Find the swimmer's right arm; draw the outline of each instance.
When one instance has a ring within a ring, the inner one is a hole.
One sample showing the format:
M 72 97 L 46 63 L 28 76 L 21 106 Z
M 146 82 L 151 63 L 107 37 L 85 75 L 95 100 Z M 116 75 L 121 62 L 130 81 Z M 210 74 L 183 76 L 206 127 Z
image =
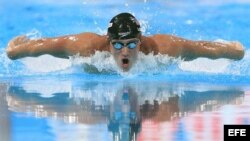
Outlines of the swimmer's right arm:
M 18 36 L 10 41 L 6 50 L 8 57 L 13 60 L 18 59 L 25 57 L 36 57 L 44 54 L 48 54 L 52 55 L 56 57 L 64 58 L 68 58 L 67 57 L 64 52 L 64 48 L 59 45 L 63 43 L 62 42 L 60 39 L 54 38 L 55 39 L 49 38 L 36 39 L 32 40 L 29 39 L 25 36 Z
M 25 57 L 36 57 L 44 54 L 48 54 L 54 56 L 54 57 L 65 58 L 69 58 L 69 56 L 72 56 L 78 54 L 82 56 L 88 56 L 92 54 L 94 54 L 95 50 L 100 50 L 100 46 L 104 43 L 106 38 L 102 36 L 92 33 L 83 33 L 81 34 L 64 36 L 60 37 L 52 38 L 47 38 L 35 39 L 33 40 L 29 39 L 25 36 L 19 36 L 11 40 L 8 44 L 8 46 L 6 50 L 8 57 L 13 60 Z

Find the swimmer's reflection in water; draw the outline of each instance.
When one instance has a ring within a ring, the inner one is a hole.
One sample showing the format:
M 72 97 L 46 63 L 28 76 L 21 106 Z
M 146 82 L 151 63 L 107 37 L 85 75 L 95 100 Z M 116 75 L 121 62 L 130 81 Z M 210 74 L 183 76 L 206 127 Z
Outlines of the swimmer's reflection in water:
M 101 123 L 107 124 L 107 129 L 112 135 L 114 141 L 135 141 L 142 130 L 143 121 L 148 120 L 159 122 L 171 121 L 172 119 L 181 118 L 182 113 L 189 112 L 212 111 L 214 106 L 215 107 L 226 104 L 236 104 L 244 95 L 243 91 L 228 88 L 224 90 L 213 90 L 202 92 L 190 91 L 186 91 L 180 96 L 166 93 L 161 91 L 163 90 L 159 86 L 159 91 L 156 91 L 156 94 L 152 93 L 148 95 L 155 98 L 147 98 L 142 93 L 138 93 L 137 89 L 130 85 L 124 85 L 123 87 L 117 89 L 115 94 L 111 99 L 109 95 L 101 101 L 97 102 L 97 96 L 90 98 L 86 96 L 87 93 L 85 87 L 82 90 L 83 97 L 73 98 L 75 97 L 70 97 L 70 93 L 63 93 L 51 94 L 55 97 L 43 97 L 39 96 L 39 93 L 30 93 L 21 87 L 15 86 L 9 86 L 8 93 L 6 98 L 9 109 L 16 112 L 34 112 L 37 117 L 52 117 L 56 119 L 64 120 L 65 122 L 91 125 Z M 164 95 L 159 96 L 161 93 L 165 93 Z M 213 101 L 215 102 L 208 102 Z
M 156 121 L 167 121 L 171 120 L 172 115 L 179 112 L 178 102 L 179 98 L 177 95 L 169 98 L 167 101 L 162 101 L 160 104 L 158 100 L 153 100 L 153 104 L 150 104 L 149 100 L 145 100 L 145 104 L 144 102 L 141 106 L 138 100 L 138 96 L 134 90 L 128 87 L 123 89 L 123 92 L 116 95 L 113 103 L 110 110 L 110 114 L 108 126 L 108 130 L 112 132 L 114 141 L 134 141 L 137 139 L 137 135 L 141 130 L 141 128 L 142 120 L 151 119 L 152 119 Z
M 112 132 L 113 138 L 114 141 L 135 141 L 137 137 L 137 134 L 140 132 L 141 128 L 141 115 L 140 117 L 138 98 L 137 94 L 130 88 L 125 88 L 124 87 L 123 92 L 119 93 L 115 96 L 114 101 L 111 105 L 110 112 L 108 127 L 108 130 Z
M 177 95 L 174 96 L 168 98 L 170 99 L 161 102 L 160 104 L 158 100 L 154 100 L 152 105 L 149 102 L 149 100 L 146 100 L 144 104 L 140 106 L 140 112 L 144 120 L 145 119 L 153 119 L 157 121 L 168 121 L 172 119 L 174 115 L 180 112 L 178 105 L 179 101 L 179 96 Z

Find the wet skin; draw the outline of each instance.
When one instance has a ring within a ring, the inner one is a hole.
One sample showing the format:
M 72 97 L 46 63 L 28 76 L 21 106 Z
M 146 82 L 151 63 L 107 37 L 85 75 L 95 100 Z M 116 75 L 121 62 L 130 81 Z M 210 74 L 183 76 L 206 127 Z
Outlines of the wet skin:
M 200 57 L 204 57 L 212 59 L 225 58 L 235 60 L 241 60 L 244 56 L 244 46 L 240 42 L 236 41 L 232 41 L 225 43 L 206 41 L 194 41 L 178 37 L 172 35 L 162 34 L 158 34 L 151 36 L 145 36 L 141 35 L 136 38 L 140 40 L 135 48 L 132 49 L 128 48 L 128 43 L 136 39 L 134 38 L 130 39 L 116 40 L 120 42 L 125 46 L 120 49 L 115 49 L 112 44 L 115 40 L 110 40 L 107 35 L 100 35 L 93 33 L 79 33 L 81 34 L 70 35 L 58 37 L 50 38 L 44 38 L 32 40 L 24 36 L 19 36 L 10 40 L 7 46 L 6 51 L 9 58 L 13 60 L 18 59 L 25 57 L 36 57 L 45 54 L 51 55 L 55 57 L 64 58 L 69 58 L 74 55 L 78 54 L 81 56 L 87 57 L 93 55 L 97 51 L 104 51 L 111 52 L 118 66 L 124 71 L 129 71 L 136 61 L 138 56 L 139 51 L 145 54 L 153 53 L 155 55 L 160 54 L 169 56 L 174 57 L 181 57 L 184 61 L 188 61 L 193 60 Z
M 114 58 L 114 59 L 119 67 L 124 71 L 128 71 L 135 63 L 138 57 L 138 55 L 140 48 L 141 43 L 139 39 L 137 38 L 131 38 L 133 39 L 116 40 L 112 40 L 110 43 L 110 51 Z M 123 45 L 122 48 L 118 49 L 114 47 L 114 43 L 121 43 Z M 134 48 L 130 48 L 129 45 L 130 44 L 136 44 L 136 47 Z

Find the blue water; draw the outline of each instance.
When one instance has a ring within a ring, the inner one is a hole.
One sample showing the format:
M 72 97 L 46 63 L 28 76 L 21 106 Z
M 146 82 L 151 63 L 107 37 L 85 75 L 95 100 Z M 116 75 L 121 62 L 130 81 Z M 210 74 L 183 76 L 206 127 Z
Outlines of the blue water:
M 205 0 L 173 1 L 149 0 L 123 1 L 108 0 L 104 2 L 100 0 L 74 0 L 70 1 L 64 0 L 58 2 L 51 0 L 40 1 L 36 0 L 0 0 L 0 117 L 0 133 L 1 141 L 20 141 L 24 140 L 49 141 L 87 140 L 91 141 L 102 140 L 120 140 L 124 141 L 131 140 L 150 140 L 154 141 L 161 140 L 199 141 L 223 140 L 223 124 L 250 124 L 250 50 L 250 28 L 250 1 L 244 0 Z M 14 61 L 7 58 L 5 50 L 9 40 L 16 36 L 23 34 L 33 38 L 61 36 L 67 34 L 75 34 L 83 32 L 94 32 L 100 34 L 106 34 L 106 29 L 111 18 L 121 12 L 132 12 L 142 24 L 143 34 L 147 36 L 159 33 L 166 34 L 171 34 L 193 40 L 205 40 L 212 41 L 219 40 L 232 41 L 237 40 L 245 46 L 245 57 L 239 61 L 224 59 L 210 60 L 205 58 L 201 58 L 188 62 L 177 59 L 172 59 L 166 56 L 146 56 L 140 55 L 139 63 L 128 73 L 123 73 L 117 70 L 111 56 L 105 53 L 98 53 L 91 57 L 84 58 L 76 57 L 69 60 L 59 59 L 46 55 L 35 58 L 29 57 Z
M 48 37 L 53 37 L 68 34 L 74 34 L 82 32 L 93 32 L 101 34 L 106 34 L 107 24 L 112 17 L 118 13 L 127 11 L 135 14 L 141 23 L 143 28 L 144 35 L 152 35 L 158 33 L 172 34 L 194 40 L 208 40 L 212 41 L 221 39 L 228 41 L 240 41 L 245 47 L 246 53 L 244 58 L 240 61 L 235 62 L 225 59 L 209 60 L 203 58 L 189 62 L 185 62 L 176 60 L 171 63 L 168 61 L 161 61 L 168 58 L 142 57 L 143 62 L 147 62 L 139 64 L 131 74 L 136 75 L 146 74 L 159 76 L 167 79 L 170 75 L 187 82 L 191 78 L 196 78 L 198 73 L 208 79 L 212 76 L 226 78 L 236 76 L 240 77 L 239 81 L 246 82 L 249 80 L 249 47 L 250 43 L 248 39 L 249 32 L 249 22 L 247 18 L 249 14 L 248 10 L 249 2 L 203 2 L 189 1 L 184 3 L 180 2 L 169 1 L 165 2 L 159 1 L 139 1 L 135 2 L 131 1 L 118 2 L 110 1 L 104 3 L 97 1 L 96 2 L 84 1 L 63 2 L 59 5 L 54 2 L 30 2 L 32 1 L 22 2 L 13 0 L 10 2 L 2 1 L 0 27 L 1 25 L 0 45 L 1 65 L 0 69 L 1 77 L 12 77 L 28 75 L 46 75 L 47 71 L 49 75 L 54 74 L 68 74 L 85 73 L 83 68 L 79 71 L 77 61 L 56 60 L 53 58 L 43 57 L 39 60 L 31 59 L 25 59 L 18 61 L 11 61 L 6 57 L 5 48 L 9 40 L 18 35 L 25 34 L 31 38 Z M 99 70 L 111 69 L 113 74 L 122 74 L 113 68 L 114 64 L 108 63 L 102 67 L 102 57 L 92 57 L 92 62 L 88 62 L 84 59 L 80 61 L 91 65 L 95 62 L 94 66 Z M 194 75 L 191 77 L 179 77 L 182 75 Z M 94 72 L 93 78 L 98 77 Z M 90 73 L 86 72 L 87 76 Z

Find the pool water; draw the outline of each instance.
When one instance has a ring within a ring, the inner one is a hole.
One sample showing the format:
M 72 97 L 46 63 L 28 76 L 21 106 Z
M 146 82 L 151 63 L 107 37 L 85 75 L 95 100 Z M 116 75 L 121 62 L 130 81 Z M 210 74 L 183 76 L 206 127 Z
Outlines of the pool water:
M 250 14 L 250 1 L 244 0 L 233 1 L 229 0 L 206 0 L 202 1 L 194 0 L 184 1 L 164 0 L 123 0 L 118 2 L 114 0 L 108 0 L 104 2 L 100 0 L 74 0 L 70 1 L 64 0 L 58 2 L 51 0 L 40 1 L 28 0 L 20 1 L 16 0 L 0 1 L 0 118 L 0 141 L 71 141 L 95 141 L 99 140 L 108 141 L 157 141 L 161 140 L 176 141 L 223 141 L 223 124 L 239 124 L 250 125 L 250 55 L 249 46 L 250 24 L 249 20 Z M 193 40 L 205 40 L 214 41 L 218 40 L 231 41 L 236 40 L 241 42 L 245 47 L 245 57 L 239 61 L 224 59 L 213 60 L 202 58 L 187 62 L 181 60 L 159 55 L 155 56 L 140 54 L 138 63 L 127 73 L 123 73 L 117 68 L 111 55 L 106 52 L 98 52 L 90 57 L 83 57 L 75 56 L 68 60 L 55 58 L 46 54 L 37 58 L 29 57 L 14 61 L 7 58 L 5 50 L 9 40 L 18 35 L 24 34 L 32 38 L 61 36 L 67 34 L 76 34 L 82 32 L 94 32 L 100 34 L 105 34 L 108 23 L 112 17 L 121 12 L 132 12 L 142 24 L 143 34 L 147 36 L 159 33 L 176 35 Z

